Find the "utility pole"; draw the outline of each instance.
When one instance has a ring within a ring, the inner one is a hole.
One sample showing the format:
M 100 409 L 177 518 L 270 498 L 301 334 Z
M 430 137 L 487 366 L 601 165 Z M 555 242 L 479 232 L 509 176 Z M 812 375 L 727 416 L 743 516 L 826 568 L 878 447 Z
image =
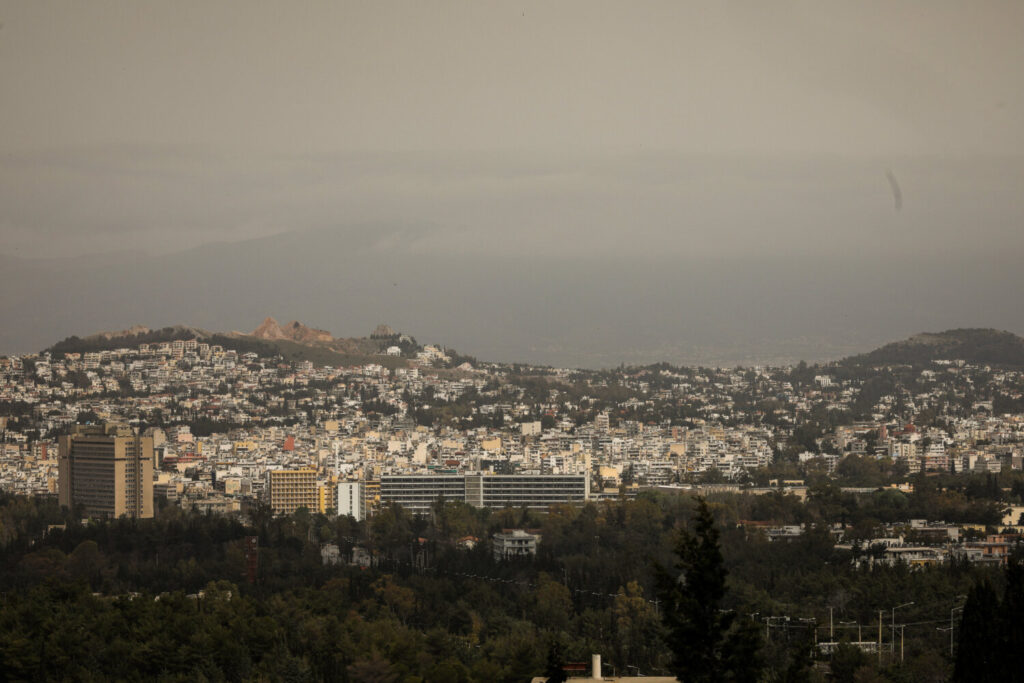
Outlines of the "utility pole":
M 877 644 L 878 664 L 881 668 L 882 652 L 881 644 L 882 626 L 882 617 L 884 610 L 879 610 L 878 625 L 878 639 Z
M 954 615 L 957 611 L 961 611 L 965 608 L 962 606 L 958 606 L 951 609 L 950 618 L 950 656 L 952 657 L 954 653 Z
M 900 608 L 913 605 L 913 601 L 898 605 L 892 608 L 891 627 L 891 649 L 892 655 L 891 659 L 894 659 L 895 651 L 894 653 L 895 639 L 895 611 Z
M 834 634 L 833 618 L 833 614 L 834 608 L 829 606 L 830 618 L 830 639 L 833 643 L 835 641 Z

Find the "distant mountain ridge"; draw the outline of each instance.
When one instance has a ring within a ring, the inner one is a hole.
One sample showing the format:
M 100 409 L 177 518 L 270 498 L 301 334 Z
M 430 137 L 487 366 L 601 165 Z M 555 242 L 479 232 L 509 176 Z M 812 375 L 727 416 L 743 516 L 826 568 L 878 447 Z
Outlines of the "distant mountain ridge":
M 122 259 L 92 256 L 61 260 L 0 257 L 0 353 L 29 353 L 81 332 L 122 329 L 137 321 L 186 321 L 204 329 L 252 331 L 269 312 L 287 311 L 279 321 L 296 319 L 344 337 L 362 337 L 382 321 L 487 359 L 571 367 L 603 368 L 657 362 L 725 367 L 836 360 L 867 351 L 920 330 L 993 326 L 1024 334 L 1024 311 L 1007 293 L 1019 290 L 1024 248 L 1002 250 L 985 258 L 985 268 L 966 271 L 957 250 L 927 256 L 896 250 L 870 251 L 870 258 L 854 258 L 852 253 L 806 260 L 794 268 L 793 254 L 736 255 L 724 252 L 717 258 L 650 248 L 654 243 L 623 231 L 594 242 L 581 238 L 574 221 L 555 221 L 551 229 L 552 246 L 539 249 L 515 230 L 504 231 L 500 243 L 470 228 L 346 224 L 234 242 L 212 243 L 177 253 Z
M 412 337 L 398 333 L 385 325 L 379 325 L 369 337 L 334 338 L 329 331 L 309 327 L 294 320 L 282 326 L 273 317 L 268 317 L 251 333 L 236 332 L 219 333 L 184 325 L 177 325 L 154 329 L 139 324 L 125 330 L 101 332 L 84 337 L 70 336 L 45 350 L 54 354 L 108 350 L 147 343 L 152 344 L 184 339 L 197 339 L 241 351 L 255 351 L 264 355 L 279 354 L 290 360 L 310 360 L 318 364 L 347 365 L 375 362 L 391 367 L 406 366 L 405 358 L 381 355 L 389 347 L 398 345 L 407 357 L 421 348 Z M 869 352 L 847 357 L 837 363 L 844 366 L 925 365 L 938 360 L 962 360 L 972 363 L 1024 368 L 1024 338 L 1010 332 L 987 328 L 963 328 L 934 333 L 921 333 L 900 341 L 890 343 Z
M 924 364 L 939 360 L 962 360 L 973 363 L 1012 367 L 1024 367 L 1024 338 L 1010 332 L 987 328 L 963 328 L 934 333 L 921 333 L 904 340 L 891 343 L 869 352 L 849 357 L 840 362 L 845 365 L 866 365 L 871 366 L 901 364 Z

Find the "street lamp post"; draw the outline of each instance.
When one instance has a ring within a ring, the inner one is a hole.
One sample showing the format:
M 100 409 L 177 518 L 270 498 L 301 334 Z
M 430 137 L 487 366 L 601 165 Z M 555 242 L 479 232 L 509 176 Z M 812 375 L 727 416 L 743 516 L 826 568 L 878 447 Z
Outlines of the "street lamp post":
M 952 658 L 954 651 L 954 614 L 958 611 L 963 611 L 964 606 L 960 605 L 962 606 L 957 606 L 951 609 L 950 616 L 950 624 L 949 628 L 950 634 L 950 655 Z
M 772 624 L 773 619 L 774 620 L 781 622 L 784 627 L 788 629 L 788 625 L 790 621 L 790 616 L 764 616 L 766 627 L 766 641 L 770 641 L 770 632 L 769 630 L 771 626 L 776 626 L 776 624 Z
M 951 642 L 951 655 L 952 653 L 952 627 L 936 627 L 936 630 L 943 633 L 947 631 L 949 631 L 951 636 L 950 638 Z
M 895 649 L 894 651 L 895 643 L 895 611 L 901 608 L 913 605 L 913 600 L 896 606 L 892 608 L 891 617 L 891 650 L 894 659 Z

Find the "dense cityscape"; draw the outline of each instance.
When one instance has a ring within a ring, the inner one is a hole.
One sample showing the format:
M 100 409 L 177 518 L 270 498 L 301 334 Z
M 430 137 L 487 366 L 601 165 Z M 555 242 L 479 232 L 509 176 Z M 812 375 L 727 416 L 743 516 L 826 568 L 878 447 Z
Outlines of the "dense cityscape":
M 717 369 L 658 366 L 592 371 L 475 362 L 382 328 L 376 336 L 382 349 L 379 361 L 348 367 L 321 366 L 184 339 L 100 351 L 44 353 L 0 359 L 0 400 L 5 408 L 2 484 L 9 491 L 30 494 L 57 494 L 57 436 L 75 424 L 117 422 L 135 427 L 153 438 L 158 495 L 188 506 L 237 511 L 243 500 L 260 498 L 268 471 L 309 467 L 317 472 L 315 512 L 336 512 L 334 486 L 340 481 L 378 482 L 381 477 L 427 473 L 586 475 L 594 500 L 648 487 L 708 484 L 757 485 L 836 473 L 837 468 L 867 470 L 881 462 L 890 469 L 858 473 L 870 486 L 918 473 L 992 473 L 1021 469 L 1024 377 L 1020 371 L 948 358 L 866 372 L 846 366 Z
M 0 528 L 15 581 L 27 580 L 16 548 L 42 541 L 64 546 L 118 519 L 231 519 L 250 528 L 264 520 L 240 566 L 226 575 L 205 570 L 165 584 L 204 593 L 201 576 L 265 591 L 277 572 L 270 523 L 302 519 L 311 572 L 374 571 L 386 578 L 452 570 L 452 564 L 487 562 L 487 572 L 518 574 L 528 592 L 559 571 L 567 609 L 581 614 L 595 596 L 638 601 L 649 612 L 663 599 L 650 560 L 670 561 L 667 546 L 630 575 L 627 562 L 609 575 L 575 565 L 564 544 L 578 543 L 562 525 L 589 513 L 637 515 L 635 505 L 653 505 L 671 520 L 695 497 L 708 500 L 722 532 L 727 564 L 762 544 L 822 544 L 839 571 L 869 584 L 896 570 L 910 586 L 921 584 L 921 571 L 953 572 L 947 608 L 962 609 L 970 576 L 998 576 L 1017 550 L 1024 506 L 1024 373 L 1005 359 L 1019 352 L 1019 338 L 990 330 L 960 330 L 908 340 L 859 357 L 816 366 L 709 368 L 654 366 L 588 370 L 483 362 L 380 326 L 367 339 L 336 340 L 324 331 L 268 319 L 250 335 L 216 335 L 181 327 L 70 338 L 40 353 L 0 358 L 0 483 L 10 502 L 29 497 L 50 522 L 43 537 L 35 537 L 10 507 Z M 732 596 L 770 640 L 783 627 L 786 658 L 769 664 L 769 671 L 797 665 L 801 646 L 793 615 L 770 614 L 779 609 L 798 613 L 818 645 L 806 657 L 806 675 L 868 670 L 875 655 L 880 672 L 897 677 L 929 668 L 943 681 L 953 656 L 919 627 L 939 611 L 908 598 L 914 621 L 892 622 L 890 634 L 864 635 L 871 615 L 830 595 L 786 599 Z M 670 656 L 646 641 L 641 652 L 608 651 L 605 663 L 620 671 L 668 672 Z M 138 577 L 124 581 L 123 570 L 87 579 L 102 594 L 154 587 Z M 581 661 L 595 642 L 542 638 L 552 657 L 568 649 Z M 353 364 L 323 362 L 326 352 L 337 362 L 339 344 L 359 347 Z M 483 680 L 467 659 L 459 664 L 467 677 Z M 107 457 L 129 465 L 96 472 Z M 493 575 L 459 572 L 475 580 L 510 581 Z M 905 667 L 905 639 L 918 668 Z M 392 671 L 393 661 L 365 664 Z M 949 617 L 949 644 L 957 623 Z
M 1024 2 L 671 2 L 261 1 L 0 1 L 0 652 L 0 681 L 271 683 L 997 683 L 1024 679 L 1024 310 L 1024 201 Z

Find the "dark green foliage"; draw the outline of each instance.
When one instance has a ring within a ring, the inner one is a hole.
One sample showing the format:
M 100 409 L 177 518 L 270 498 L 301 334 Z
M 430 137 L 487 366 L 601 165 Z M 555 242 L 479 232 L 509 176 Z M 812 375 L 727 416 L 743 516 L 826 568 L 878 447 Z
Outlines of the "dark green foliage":
M 817 618 L 819 640 L 831 605 L 836 619 L 874 625 L 878 609 L 913 600 L 900 614 L 910 623 L 947 619 L 955 598 L 981 577 L 991 579 L 1000 591 L 1007 580 L 999 571 L 959 563 L 910 571 L 904 566 L 856 569 L 822 522 L 872 504 L 873 494 L 853 501 L 833 490 L 803 506 L 791 496 L 721 496 L 695 516 L 691 498 L 644 493 L 634 500 L 552 508 L 547 514 L 515 509 L 488 511 L 453 502 L 438 502 L 427 517 L 416 517 L 395 506 L 364 523 L 302 512 L 284 518 L 257 507 L 243 520 L 166 508 L 151 520 L 118 520 L 82 525 L 52 499 L 0 495 L 0 678 L 223 680 L 410 680 L 523 681 L 551 669 L 551 663 L 588 662 L 592 653 L 602 653 L 608 672 L 667 675 L 672 656 L 662 619 L 670 605 L 657 597 L 654 565 L 668 566 L 682 558 L 677 527 L 689 524 L 687 553 L 710 549 L 688 574 L 692 586 L 704 574 L 702 593 L 720 596 L 714 609 L 697 613 L 722 634 L 714 664 L 732 668 L 733 679 L 742 680 L 761 653 L 767 679 L 804 681 L 813 652 L 806 645 L 813 632 L 806 618 Z M 947 672 L 948 636 L 929 625 L 907 630 L 907 662 L 901 670 L 930 678 Z M 492 532 L 505 527 L 540 528 L 543 540 L 533 561 L 496 563 L 485 541 Z M 759 531 L 735 526 L 738 519 L 812 523 L 805 534 L 790 542 L 769 543 Z M 320 542 L 337 543 L 345 558 L 354 544 L 368 549 L 377 562 L 370 568 L 322 565 Z M 259 536 L 258 584 L 245 584 L 243 537 Z M 746 629 L 764 633 L 764 615 L 776 615 L 769 646 L 755 652 L 757 641 Z M 470 552 L 454 542 L 468 535 L 484 540 Z M 1008 591 L 1006 605 L 1020 600 Z M 778 615 L 793 617 L 783 628 Z
M 108 337 L 104 335 L 97 335 L 80 338 L 76 336 L 69 337 L 55 344 L 47 350 L 56 357 L 62 357 L 67 353 L 81 353 L 94 352 L 129 347 L 136 347 L 141 344 L 155 344 L 177 340 L 187 340 L 206 336 L 206 332 L 188 327 L 174 326 L 129 335 Z
M 783 683 L 811 683 L 811 672 L 816 649 L 814 640 L 809 629 L 801 639 L 796 643 L 789 663 L 782 676 Z
M 673 672 L 680 680 L 698 682 L 757 680 L 760 670 L 759 654 L 760 640 L 758 634 L 745 619 L 737 621 L 735 612 L 721 609 L 726 591 L 725 582 L 726 572 L 718 541 L 719 534 L 705 500 L 698 497 L 694 533 L 681 529 L 675 550 L 678 560 L 675 565 L 678 574 L 674 576 L 662 568 L 660 572 L 660 595 L 664 603 L 664 618 L 668 633 L 668 643 L 673 655 Z
M 960 624 L 954 676 L 955 681 L 1000 681 L 1015 680 L 1020 676 L 1024 649 L 1024 623 L 1020 620 L 1024 610 L 1024 560 L 1019 553 L 1010 559 L 1005 572 L 1005 587 L 1001 601 L 997 596 L 995 589 L 987 580 L 980 582 L 972 588 L 964 608 Z
M 958 649 L 954 679 L 962 681 L 975 680 L 1000 680 L 996 676 L 1001 654 L 990 646 L 1000 641 L 999 600 L 990 582 L 984 581 L 973 588 L 964 607 L 963 614 L 959 627 Z M 986 672 L 991 672 L 992 677 L 986 679 Z
M 856 646 L 842 642 L 833 654 L 830 666 L 833 678 L 838 683 L 854 683 L 857 671 L 869 663 L 868 657 Z
M 548 652 L 546 668 L 544 674 L 547 678 L 546 683 L 563 683 L 567 680 L 567 676 L 563 668 L 564 661 L 563 660 L 562 649 L 557 641 L 553 641 L 549 647 Z
M 992 329 L 971 328 L 950 330 L 944 332 L 919 334 L 906 340 L 885 345 L 871 352 L 846 359 L 842 364 L 871 366 L 901 364 L 924 365 L 940 359 L 961 359 L 971 363 L 1015 367 L 1024 366 L 1024 339 L 1009 332 Z

